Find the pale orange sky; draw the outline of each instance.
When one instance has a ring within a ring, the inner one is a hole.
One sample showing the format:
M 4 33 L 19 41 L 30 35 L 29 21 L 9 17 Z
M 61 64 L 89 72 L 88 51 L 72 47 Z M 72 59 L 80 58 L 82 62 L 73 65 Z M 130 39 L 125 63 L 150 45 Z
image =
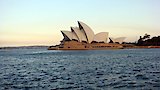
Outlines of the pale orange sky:
M 63 37 L 61 34 L 60 30 L 70 30 L 70 26 L 78 26 L 77 21 L 81 21 L 85 23 L 91 27 L 95 33 L 102 32 L 109 32 L 109 37 L 127 37 L 125 41 L 129 42 L 133 42 L 137 41 L 140 35 L 144 35 L 146 32 L 152 36 L 156 36 L 160 35 L 160 24 L 159 26 L 160 20 L 160 1 L 158 0 L 111 0 L 82 0 L 78 1 L 72 0 L 67 1 L 61 0 L 47 0 L 43 1 L 35 0 L 1 0 L 0 3 L 0 46 L 17 46 L 40 45 L 52 45 L 59 44 Z

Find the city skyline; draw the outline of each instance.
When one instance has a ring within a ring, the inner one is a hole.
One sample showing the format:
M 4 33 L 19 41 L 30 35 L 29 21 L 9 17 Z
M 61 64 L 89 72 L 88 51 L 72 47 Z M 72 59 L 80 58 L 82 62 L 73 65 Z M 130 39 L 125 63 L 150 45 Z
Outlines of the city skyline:
M 63 39 L 62 35 L 60 33 L 61 30 L 70 30 L 70 26 L 78 26 L 74 22 L 81 21 L 86 23 L 97 33 L 104 31 L 105 32 L 109 32 L 109 36 L 115 38 L 121 36 L 127 37 L 125 41 L 130 42 L 134 42 L 138 40 L 140 35 L 144 35 L 146 32 L 152 36 L 156 36 L 160 35 L 160 10 L 159 12 L 160 5 L 160 1 L 158 0 L 111 0 L 113 1 L 107 0 L 100 0 L 102 1 L 94 0 L 83 0 L 79 1 L 71 0 L 66 1 L 62 0 L 53 1 L 51 0 L 42 1 L 36 0 L 0 0 L 0 14 L 1 12 L 0 19 L 0 46 L 17 46 L 40 45 L 48 45 L 59 44 L 59 41 Z

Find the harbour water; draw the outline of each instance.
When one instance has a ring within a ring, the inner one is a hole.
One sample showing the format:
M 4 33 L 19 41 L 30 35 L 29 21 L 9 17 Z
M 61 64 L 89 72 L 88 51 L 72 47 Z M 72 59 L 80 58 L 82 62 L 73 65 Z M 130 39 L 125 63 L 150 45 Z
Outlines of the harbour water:
M 24 49 L 18 48 L 20 49 L 4 49 L 0 50 L 0 90 L 55 90 L 60 89 L 67 90 L 65 89 L 78 90 L 105 90 L 107 89 L 112 90 L 117 90 L 122 89 L 120 90 L 136 89 L 134 90 L 141 89 L 147 89 L 160 90 L 160 49 L 131 49 L 109 50 L 103 50 L 69 51 L 62 51 L 46 50 L 46 48 L 42 49 L 28 49 L 22 48 Z

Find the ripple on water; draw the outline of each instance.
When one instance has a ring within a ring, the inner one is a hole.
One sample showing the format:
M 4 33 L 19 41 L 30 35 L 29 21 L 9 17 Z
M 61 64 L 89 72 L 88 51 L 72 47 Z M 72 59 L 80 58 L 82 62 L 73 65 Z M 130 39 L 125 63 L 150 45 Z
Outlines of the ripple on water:
M 159 59 L 160 51 L 159 49 L 143 49 L 111 50 L 79 51 L 50 51 L 38 49 L 30 50 L 15 49 L 10 51 L 0 52 L 0 62 L 1 60 L 0 66 L 1 70 L 0 71 L 0 89 L 5 90 L 5 89 L 12 90 L 12 89 L 19 90 L 29 89 L 30 90 L 53 90 L 62 89 L 67 90 L 65 89 L 82 90 L 97 90 L 116 89 L 120 89 L 124 90 L 129 89 L 151 89 L 160 90 L 160 63 Z
M 146 75 L 142 74 L 138 74 L 135 76 L 137 79 L 148 80 L 149 79 Z

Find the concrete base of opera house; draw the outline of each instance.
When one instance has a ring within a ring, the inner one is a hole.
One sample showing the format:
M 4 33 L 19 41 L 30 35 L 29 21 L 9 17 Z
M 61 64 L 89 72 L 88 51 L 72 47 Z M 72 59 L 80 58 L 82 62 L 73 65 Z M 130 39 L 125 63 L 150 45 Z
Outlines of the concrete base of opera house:
M 113 49 L 123 49 L 123 45 L 122 44 L 112 43 L 87 43 L 83 42 L 71 41 L 65 41 L 62 45 L 62 42 L 60 45 L 52 46 L 49 47 L 48 50 L 98 50 Z
M 62 43 L 59 45 L 51 46 L 47 49 L 50 50 L 103 50 L 118 49 L 135 49 L 140 48 L 138 49 L 143 48 L 141 49 L 145 48 L 149 48 L 147 49 L 152 48 L 160 48 L 160 46 L 137 46 L 130 44 L 124 44 L 110 43 L 87 43 L 83 42 L 71 41 L 66 41 Z

